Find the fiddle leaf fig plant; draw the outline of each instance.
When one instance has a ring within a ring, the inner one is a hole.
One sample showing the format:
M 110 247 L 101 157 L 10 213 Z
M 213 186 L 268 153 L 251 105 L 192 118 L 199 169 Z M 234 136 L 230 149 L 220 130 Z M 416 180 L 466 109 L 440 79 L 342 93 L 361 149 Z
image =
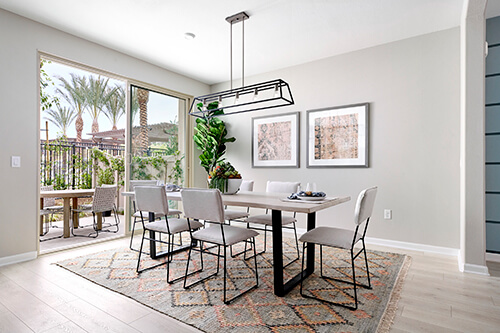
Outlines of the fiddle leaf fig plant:
M 210 111 L 218 108 L 218 102 L 213 102 L 207 105 L 207 109 L 203 118 L 197 118 L 196 120 L 195 133 L 193 137 L 196 146 L 201 152 L 199 157 L 201 166 L 204 168 L 208 176 L 218 164 L 224 160 L 223 156 L 226 151 L 226 143 L 234 142 L 236 139 L 233 137 L 227 137 L 228 133 L 224 122 L 215 116 L 223 114 L 223 110 Z M 200 103 L 196 105 L 200 112 L 203 105 Z

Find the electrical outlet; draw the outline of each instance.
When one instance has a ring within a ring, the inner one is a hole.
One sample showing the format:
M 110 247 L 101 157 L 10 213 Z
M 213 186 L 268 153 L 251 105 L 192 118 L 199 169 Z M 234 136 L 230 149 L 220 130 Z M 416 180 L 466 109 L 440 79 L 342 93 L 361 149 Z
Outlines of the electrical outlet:
M 21 157 L 19 156 L 11 156 L 11 167 L 14 168 L 20 168 L 21 166 Z
M 393 219 L 392 218 L 392 210 L 388 209 L 385 209 L 384 212 L 384 219 L 389 220 Z

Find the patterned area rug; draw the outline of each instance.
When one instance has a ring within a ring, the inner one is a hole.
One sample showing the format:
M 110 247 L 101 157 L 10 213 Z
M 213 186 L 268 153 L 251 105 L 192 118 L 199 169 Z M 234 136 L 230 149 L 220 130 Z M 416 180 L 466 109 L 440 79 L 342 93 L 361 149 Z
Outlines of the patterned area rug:
M 205 332 L 253 332 L 388 332 L 392 323 L 404 278 L 410 264 L 410 258 L 404 255 L 374 251 L 368 251 L 368 258 L 372 289 L 358 288 L 358 310 L 354 311 L 301 297 L 298 286 L 283 298 L 273 295 L 272 246 L 268 243 L 268 253 L 258 256 L 259 287 L 229 305 L 225 305 L 222 300 L 222 266 L 218 275 L 188 290 L 184 289 L 182 280 L 170 285 L 166 281 L 166 266 L 161 266 L 138 275 L 135 270 L 138 254 L 126 248 L 115 249 L 58 262 L 58 265 L 95 283 L 133 299 L 149 307 Z M 319 262 L 316 263 L 316 273 L 306 279 L 304 289 L 320 297 L 327 297 L 337 302 L 354 303 L 352 286 L 319 278 Z M 228 260 L 228 296 L 255 283 L 253 259 L 245 261 L 240 257 Z M 335 276 L 346 279 L 352 279 L 348 252 L 324 247 L 323 258 L 325 275 Z M 171 274 L 176 277 L 184 274 L 187 255 L 186 251 L 175 255 L 171 267 Z M 217 260 L 214 256 L 204 255 L 204 270 L 202 275 L 194 275 L 188 279 L 188 283 L 214 272 Z M 285 264 L 296 256 L 293 240 L 286 239 L 283 250 L 286 258 Z M 364 284 L 367 277 L 363 258 L 356 260 L 357 281 Z M 297 274 L 301 264 L 299 260 L 287 267 L 284 273 L 285 281 Z M 190 268 L 198 269 L 200 262 L 198 252 L 193 252 L 194 259 Z M 148 256 L 142 256 L 142 265 L 147 266 L 157 263 Z M 261 249 L 263 244 L 257 242 L 257 250 Z M 319 247 L 315 257 L 319 260 Z

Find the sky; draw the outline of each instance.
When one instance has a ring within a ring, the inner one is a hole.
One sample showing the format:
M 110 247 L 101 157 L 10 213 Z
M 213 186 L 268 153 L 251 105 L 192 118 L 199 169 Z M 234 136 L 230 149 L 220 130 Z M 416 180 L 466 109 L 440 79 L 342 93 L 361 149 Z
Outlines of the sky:
M 177 122 L 178 118 L 178 99 L 170 96 L 158 93 L 150 92 L 148 104 L 148 125 L 164 122 Z M 96 74 L 73 67 L 61 64 L 51 60 L 50 63 L 44 63 L 43 68 L 52 80 L 52 83 L 46 88 L 47 94 L 58 96 L 61 106 L 71 107 L 69 103 L 59 96 L 56 92 L 61 83 L 58 77 L 62 77 L 69 81 L 71 77 L 70 74 L 74 73 L 80 76 L 87 76 L 91 75 L 97 78 Z M 81 138 L 88 139 L 92 137 L 86 134 L 91 132 L 92 118 L 86 110 L 82 115 L 84 127 Z M 102 112 L 99 118 L 99 131 L 106 131 L 112 129 L 112 123 Z M 49 120 L 48 125 L 49 139 L 55 139 L 62 135 L 62 131 Z M 42 111 L 40 119 L 41 138 L 45 139 L 46 134 L 44 130 L 45 128 L 48 115 L 46 112 Z M 115 86 L 119 85 L 125 88 L 125 81 L 109 78 L 108 86 Z M 67 136 L 70 138 L 76 138 L 76 133 L 74 121 L 67 130 Z M 126 116 L 122 116 L 117 125 L 118 129 L 123 129 L 126 125 Z M 137 125 L 139 120 L 137 115 L 133 125 Z

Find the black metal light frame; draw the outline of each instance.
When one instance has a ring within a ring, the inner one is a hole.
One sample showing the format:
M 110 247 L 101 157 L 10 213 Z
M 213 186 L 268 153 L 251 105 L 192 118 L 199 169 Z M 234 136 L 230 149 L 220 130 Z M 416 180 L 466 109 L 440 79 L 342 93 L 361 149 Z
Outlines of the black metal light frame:
M 273 80 L 252 85 L 232 89 L 220 92 L 195 97 L 190 108 L 189 115 L 200 117 L 205 117 L 207 114 L 206 106 L 214 102 L 218 102 L 218 108 L 209 110 L 211 113 L 220 109 L 224 110 L 224 115 L 234 114 L 292 105 L 295 103 L 288 83 L 280 79 Z M 274 90 L 276 96 L 271 98 L 259 99 L 250 102 L 234 103 L 233 101 L 237 96 L 242 96 L 250 94 L 260 93 L 269 90 Z M 242 107 L 256 104 L 256 106 L 246 109 L 241 109 Z M 201 110 L 197 109 L 200 102 L 202 105 Z
M 195 97 L 192 103 L 189 111 L 189 115 L 206 118 L 207 117 L 227 115 L 292 105 L 295 104 L 288 83 L 281 79 L 277 79 L 252 85 L 245 86 L 244 81 L 244 21 L 250 18 L 245 12 L 241 12 L 234 15 L 227 17 L 226 20 L 230 25 L 230 77 L 231 89 L 224 91 Z M 232 45 L 232 25 L 241 22 L 242 24 L 242 86 L 238 88 L 233 88 Z M 261 93 L 270 91 L 274 90 L 273 98 L 269 96 L 262 98 L 258 98 Z M 207 106 L 213 102 L 217 102 L 217 108 L 207 112 Z M 254 98 L 250 100 L 241 97 L 241 96 L 249 98 L 248 94 L 252 94 Z M 218 114 L 214 111 L 224 109 L 224 114 Z

